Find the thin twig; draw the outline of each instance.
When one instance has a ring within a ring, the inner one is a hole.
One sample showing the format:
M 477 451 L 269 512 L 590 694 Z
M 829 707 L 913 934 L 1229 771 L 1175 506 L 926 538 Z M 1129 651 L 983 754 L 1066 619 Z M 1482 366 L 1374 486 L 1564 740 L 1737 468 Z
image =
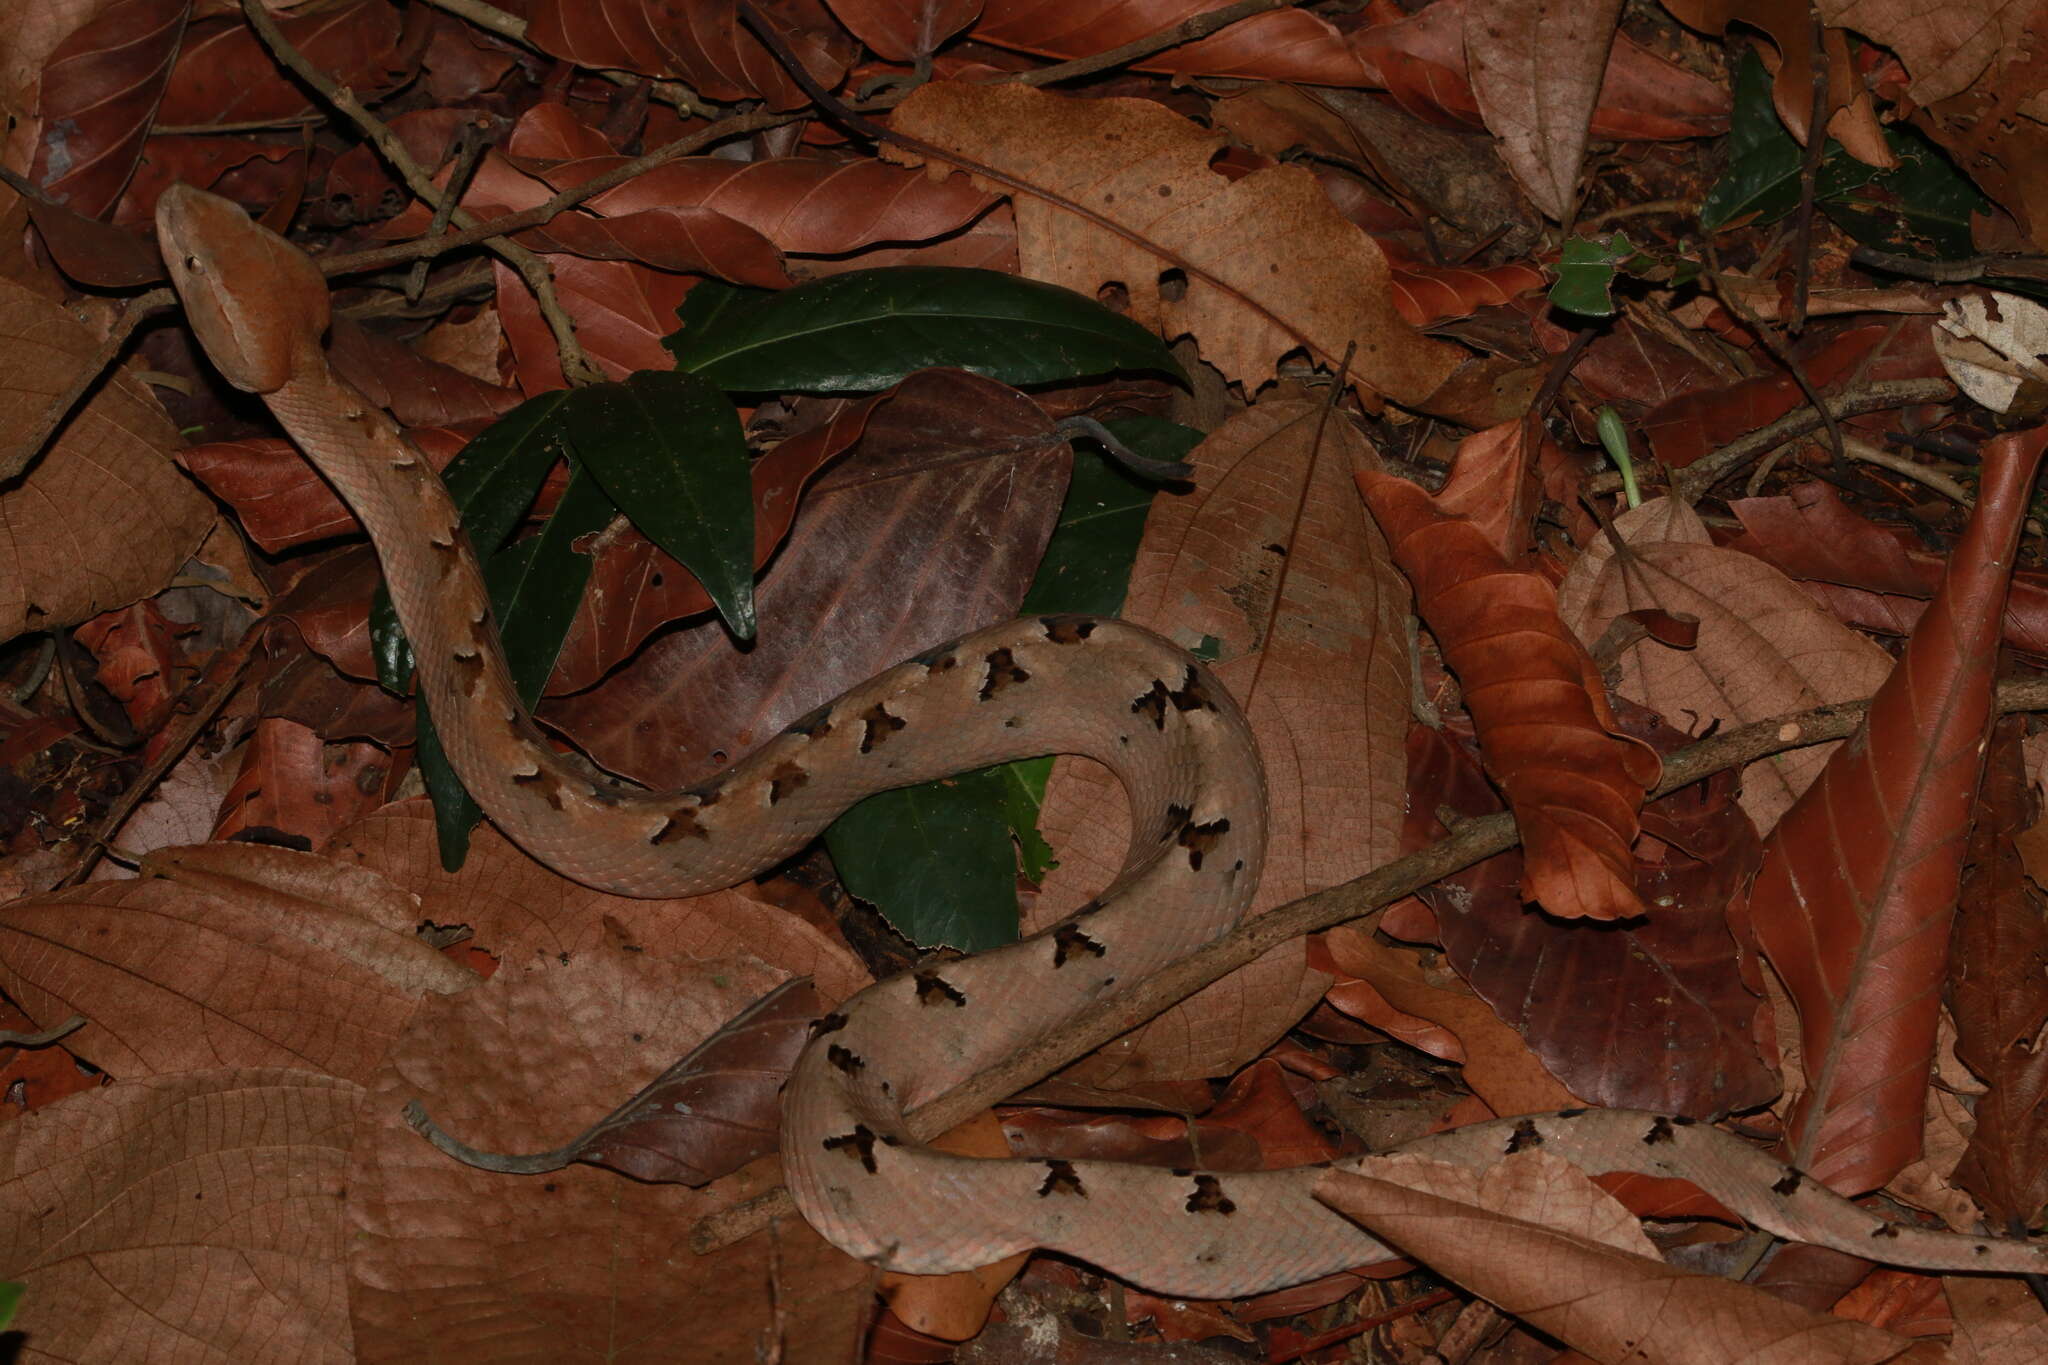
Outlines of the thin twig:
M 288 41 L 259 0 L 242 0 L 243 14 L 274 57 L 352 123 L 425 204 L 440 206 L 444 192 L 433 184 L 431 177 L 415 162 L 392 129 L 370 112 L 346 86 L 337 85 Z M 554 337 L 564 374 L 571 384 L 601 382 L 605 376 L 585 353 L 575 335 L 574 323 L 557 299 L 549 266 L 535 253 L 503 236 L 492 236 L 480 243 L 520 273 Z M 475 226 L 476 218 L 458 207 L 452 213 L 453 221 L 464 227 Z
M 1696 502 L 1719 481 L 1775 447 L 1824 425 L 1816 407 L 1806 404 L 1771 423 L 1721 447 L 1670 476 L 1673 495 L 1688 503 Z M 1955 396 L 1955 386 L 1943 379 L 1881 380 L 1828 397 L 1825 408 L 1838 419 L 1886 409 L 1947 401 Z
M 1830 74 L 1825 44 L 1826 26 L 1817 7 L 1810 12 L 1810 59 L 1813 67 L 1809 121 L 1800 177 L 1800 197 L 1794 228 L 1796 246 L 1794 287 L 1787 332 L 1795 337 L 1802 332 L 1806 322 L 1813 261 L 1813 232 L 1818 176 L 1825 147 Z
M 1839 467 L 1846 462 L 1842 452 L 1843 433 L 1838 420 L 1806 374 L 1804 368 L 1772 327 L 1737 298 L 1737 291 L 1728 287 L 1722 273 L 1718 253 L 1710 239 L 1701 243 L 1710 267 L 1705 273 L 1719 301 L 1750 330 L 1793 379 L 1821 419 L 1820 423 L 1828 432 L 1830 450 Z
M 1374 915 L 1384 906 L 1518 843 L 1513 814 L 1501 812 L 1467 820 L 1446 838 L 1361 877 L 1289 903 L 1250 920 L 1125 992 L 1033 1039 L 1011 1057 L 909 1114 L 909 1126 L 918 1139 L 930 1138 L 1151 1019 L 1188 996 L 1294 938 Z M 1868 700 L 1833 704 L 1728 730 L 1667 757 L 1655 796 L 1678 790 L 1714 773 L 1792 749 L 1844 738 L 1862 723 Z M 793 1208 L 786 1190 L 777 1188 L 704 1218 L 693 1229 L 690 1245 L 702 1255 L 763 1228 L 768 1217 Z M 1997 690 L 1995 708 L 1999 714 L 2048 709 L 2048 678 L 2004 682 Z

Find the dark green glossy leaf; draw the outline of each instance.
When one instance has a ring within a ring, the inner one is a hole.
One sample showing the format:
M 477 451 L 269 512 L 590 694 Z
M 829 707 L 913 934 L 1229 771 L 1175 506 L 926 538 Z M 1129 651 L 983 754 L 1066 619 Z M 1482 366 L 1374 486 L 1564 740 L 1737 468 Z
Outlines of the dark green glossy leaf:
M 1744 215 L 1753 214 L 1762 222 L 1776 221 L 1798 207 L 1804 151 L 1780 122 L 1771 98 L 1771 78 L 1754 52 L 1746 53 L 1737 69 L 1728 145 L 1729 163 L 1726 173 L 1710 190 L 1700 207 L 1701 228 L 1711 232 Z M 1876 169 L 1852 158 L 1832 140 L 1824 150 L 1816 179 L 1816 200 L 1824 204 L 1842 197 L 1877 176 Z
M 849 272 L 777 293 L 744 291 L 709 280 L 694 287 L 678 314 L 684 326 L 665 340 L 682 369 L 702 375 L 729 391 L 846 393 L 882 391 L 921 368 L 965 368 L 1019 387 L 1129 369 L 1185 376 L 1165 345 L 1148 330 L 1083 295 L 1049 284 L 993 271 L 946 267 L 906 267 Z
M 577 539 L 603 530 L 618 510 L 588 471 L 572 464 L 570 479 L 554 512 L 538 533 L 499 551 L 486 562 L 484 571 L 509 670 L 521 701 L 529 710 L 537 703 L 567 635 L 592 570 L 592 557 L 573 548 Z M 432 721 L 422 706 L 419 716 L 417 762 L 434 807 L 440 856 L 445 869 L 458 870 L 466 856 L 469 836 L 482 814 L 449 765 Z
M 698 578 L 734 635 L 751 639 L 756 628 L 753 588 L 753 507 L 745 441 L 736 412 L 721 392 L 699 377 L 687 373 L 642 371 L 619 383 L 590 386 L 571 393 L 563 406 L 563 438 L 616 504 L 651 541 L 685 565 Z
M 868 798 L 840 817 L 826 833 L 827 848 L 849 889 L 883 907 L 890 924 L 920 947 L 950 946 L 969 953 L 1013 941 L 1019 936 L 1015 894 L 1016 860 L 1009 831 L 999 815 L 1009 801 L 1012 782 L 993 767 Z
M 827 833 L 827 844 L 848 891 L 873 904 L 898 931 L 923 948 L 944 944 L 966 950 L 1011 941 L 1017 933 L 1016 875 L 1038 880 L 1053 864 L 1052 851 L 1036 830 L 1051 762 L 1049 758 L 1012 763 L 869 798 L 840 818 Z M 1108 460 L 1098 444 L 1078 441 L 1073 479 L 1057 525 L 1020 614 L 1075 613 L 1112 614 L 1121 607 L 1154 489 Z M 1201 440 L 1201 432 L 1155 418 L 1132 418 L 1106 424 L 1116 438 L 1141 456 L 1178 462 Z
M 1970 226 L 1972 215 L 1990 211 L 1985 195 L 1914 128 L 1886 128 L 1887 143 L 1901 164 L 1875 177 L 1867 190 L 1845 200 L 1823 205 L 1829 217 L 1860 244 L 1924 259 L 1961 259 L 1975 253 Z
M 441 473 L 443 481 L 455 503 L 474 550 L 486 559 L 507 540 L 533 501 L 549 469 L 561 458 L 558 412 L 567 392 L 547 393 L 519 405 L 469 441 Z M 400 695 L 408 689 L 414 666 L 413 657 L 385 589 L 380 587 L 372 606 L 370 622 L 373 655 L 381 684 Z
M 1617 310 L 1610 293 L 1616 273 L 1637 252 L 1624 233 L 1617 233 L 1607 242 L 1575 236 L 1564 243 L 1557 268 L 1557 279 L 1547 295 L 1553 305 L 1566 311 L 1590 317 L 1608 317 Z

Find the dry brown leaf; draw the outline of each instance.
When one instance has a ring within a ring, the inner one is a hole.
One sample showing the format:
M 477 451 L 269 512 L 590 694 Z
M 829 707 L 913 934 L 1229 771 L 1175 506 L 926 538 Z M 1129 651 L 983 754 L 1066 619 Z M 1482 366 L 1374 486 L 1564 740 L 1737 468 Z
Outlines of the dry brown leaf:
M 1557 589 L 1562 619 L 1591 647 L 1618 615 L 1647 608 L 1689 615 L 1700 621 L 1694 648 L 1675 650 L 1648 638 L 1621 653 L 1616 691 L 1698 734 L 1718 720 L 1725 728 L 1830 703 L 1868 697 L 1891 671 L 1890 655 L 1819 608 L 1799 586 L 1774 568 L 1738 551 L 1715 547 L 1695 512 L 1679 500 L 1660 497 L 1622 515 L 1613 524 L 1632 553 L 1620 559 L 1607 536 L 1594 539 Z M 1767 832 L 1823 767 L 1835 744 L 1796 750 L 1747 766 L 1740 803 L 1760 831 Z
M 1362 438 L 1341 419 L 1322 424 L 1323 404 L 1278 396 L 1236 416 L 1192 452 L 1195 494 L 1160 499 L 1148 520 L 1123 615 L 1213 658 L 1217 675 L 1245 707 L 1266 762 L 1273 825 L 1256 912 L 1361 874 L 1397 855 L 1404 795 L 1407 711 L 1406 592 L 1379 535 L 1348 490 L 1353 471 L 1370 456 Z M 1263 1049 L 1306 1012 L 1327 981 L 1307 968 L 1301 940 L 1216 984 L 1081 1065 L 1084 1078 L 1100 1085 L 1225 1074 Z M 1056 767 L 1040 823 L 1062 860 L 1027 919 L 1029 929 L 1047 925 L 1113 881 L 1125 858 L 1129 825 L 1121 789 L 1100 767 L 1066 759 Z
M 1500 1020 L 1491 1007 L 1446 972 L 1444 980 L 1429 980 L 1413 952 L 1378 942 L 1371 932 L 1341 925 L 1320 938 L 1338 969 L 1370 983 L 1394 1008 L 1449 1029 L 1462 1044 L 1465 1054 L 1462 1075 L 1472 1091 L 1502 1117 L 1581 1106 L 1582 1101 L 1551 1074 L 1514 1029 Z
M 132 1080 L 73 1097 L 0 1124 L 0 1276 L 28 1286 L 13 1327 L 29 1339 L 23 1359 L 46 1361 L 178 1360 L 344 1362 L 351 1360 L 342 1207 L 348 1149 L 362 1088 L 350 1082 L 300 1071 L 214 1070 Z
M 2031 1290 L 2020 1280 L 1957 1275 L 1943 1280 L 1955 1321 L 1955 1335 L 1949 1354 L 1950 1365 L 2036 1365 L 2048 1356 L 2048 1320 Z
M 1405 1170 L 1396 1162 L 1368 1162 L 1372 1175 L 1326 1174 L 1317 1187 L 1318 1197 L 1436 1271 L 1598 1362 L 1657 1362 L 1661 1365 L 1850 1365 L 1886 1361 L 1908 1348 L 1910 1341 L 1872 1327 L 1806 1311 L 1751 1286 L 1674 1269 L 1654 1257 L 1639 1228 L 1618 1226 L 1619 1206 L 1567 1163 L 1543 1151 L 1506 1159 L 1481 1176 L 1428 1162 Z
M 167 583 L 215 520 L 211 504 L 172 463 L 171 456 L 182 444 L 175 425 L 147 388 L 118 366 L 76 411 L 25 476 L 0 494 L 0 638 L 70 625 L 151 594 Z M 0 279 L 0 428 L 18 437 L 38 426 L 45 407 L 91 362 L 98 340 L 66 310 L 9 280 Z M 11 453 L 11 440 L 0 439 L 0 453 Z
M 649 900 L 612 896 L 570 882 L 532 860 L 486 824 L 477 827 L 464 868 L 452 874 L 441 867 L 430 805 L 423 799 L 394 804 L 342 831 L 328 847 L 329 856 L 373 870 L 413 893 L 418 902 L 417 918 L 441 925 L 467 925 L 478 945 L 512 966 L 579 954 L 613 940 L 628 942 L 647 955 L 685 962 L 745 955 L 789 974 L 812 976 L 826 1001 L 836 1003 L 870 983 L 868 974 L 844 943 L 789 913 L 734 889 L 692 898 Z
M 993 169 L 1001 178 L 973 175 L 978 186 L 1009 191 L 1016 207 L 1022 273 L 1095 297 L 1107 283 L 1127 289 L 1132 317 L 1170 338 L 1189 332 L 1226 377 L 1254 387 L 1273 376 L 1281 356 L 1306 346 L 1314 360 L 1335 367 L 1355 345 L 1348 372 L 1368 403 L 1381 394 L 1410 405 L 1428 397 L 1459 362 L 1457 349 L 1425 337 L 1399 318 L 1390 293 L 1388 265 L 1372 239 L 1337 212 L 1306 168 L 1276 166 L 1232 181 L 1208 167 L 1223 138 L 1154 102 L 1134 99 L 1071 99 L 1016 85 L 990 86 L 941 81 L 917 88 L 893 113 L 892 128 Z M 953 167 L 891 145 L 884 155 L 941 172 Z M 1185 294 L 1173 299 L 1162 294 L 1161 277 L 1172 270 L 1185 274 Z
M 1599 98 L 1609 50 L 1622 8 L 1622 0 L 1465 0 L 1464 35 L 1468 72 L 1477 103 L 1502 157 L 1538 207 L 1555 222 L 1567 220 L 1575 203 L 1591 117 Z
M 684 1242 L 696 1219 L 775 1184 L 778 1170 L 768 1158 L 701 1190 L 646 1185 L 584 1166 L 529 1179 L 475 1170 L 445 1157 L 404 1126 L 399 1109 L 415 1098 L 445 1130 L 476 1147 L 505 1152 L 547 1150 L 592 1123 L 777 980 L 779 974 L 749 959 L 709 958 L 688 965 L 601 945 L 566 955 L 528 955 L 473 992 L 434 1001 L 419 1012 L 362 1105 L 349 1169 L 350 1271 L 357 1351 L 363 1361 L 561 1359 L 589 1355 L 619 1362 L 750 1362 L 775 1335 L 777 1290 L 786 1362 L 845 1361 L 866 1302 L 867 1268 L 825 1245 L 800 1219 L 788 1218 L 712 1256 L 694 1257 Z
M 0 987 L 40 1021 L 55 1022 L 77 1012 L 92 1022 L 67 1040 L 67 1047 L 124 1080 L 221 1065 L 307 1068 L 358 1082 L 373 1074 L 422 994 L 464 990 L 476 980 L 412 933 L 417 917 L 391 924 L 389 886 L 360 892 L 364 874 L 328 868 L 315 856 L 247 845 L 220 845 L 196 851 L 208 864 L 204 875 L 92 884 L 0 907 Z

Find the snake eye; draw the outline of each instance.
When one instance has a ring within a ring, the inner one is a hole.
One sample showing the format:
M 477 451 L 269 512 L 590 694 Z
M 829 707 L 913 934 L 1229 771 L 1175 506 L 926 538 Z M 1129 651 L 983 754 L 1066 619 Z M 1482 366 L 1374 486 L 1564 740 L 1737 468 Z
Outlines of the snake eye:
M 200 272 L 202 268 L 202 261 L 195 255 L 188 255 L 184 261 L 185 268 L 191 272 Z

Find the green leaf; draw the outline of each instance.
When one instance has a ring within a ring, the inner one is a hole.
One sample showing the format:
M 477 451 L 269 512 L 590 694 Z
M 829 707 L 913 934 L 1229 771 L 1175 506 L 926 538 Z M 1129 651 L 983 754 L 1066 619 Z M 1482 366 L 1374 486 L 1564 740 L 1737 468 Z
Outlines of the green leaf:
M 1701 228 L 1711 232 L 1748 213 L 1764 222 L 1771 222 L 1793 211 L 1799 203 L 1804 150 L 1781 124 L 1771 97 L 1771 78 L 1754 51 L 1746 53 L 1736 73 L 1728 148 L 1729 168 L 1703 199 L 1700 211 Z M 1839 143 L 1830 141 L 1824 150 L 1815 185 L 1817 203 L 1840 199 L 1877 176 L 1877 170 L 1849 156 Z
M 25 1295 L 26 1286 L 18 1282 L 0 1282 L 0 1332 L 10 1327 L 20 1303 Z
M 687 373 L 642 371 L 619 383 L 589 386 L 570 393 L 562 408 L 563 438 L 616 504 L 651 541 L 686 566 L 696 576 L 737 638 L 752 639 L 756 630 L 753 590 L 753 506 L 745 440 L 736 412 L 722 394 L 703 379 Z
M 1018 922 L 1015 888 L 1020 862 L 1024 877 L 1039 881 L 1054 864 L 1051 849 L 1036 830 L 1052 759 L 1044 758 L 1011 763 L 872 797 L 843 815 L 826 833 L 826 842 L 848 891 L 878 908 L 892 926 L 922 948 L 945 944 L 968 951 L 1015 940 Z M 1074 473 L 1060 518 L 1021 610 L 1024 615 L 1075 612 L 1111 615 L 1121 607 L 1154 489 L 1107 459 L 1099 444 L 1079 440 Z M 1166 461 L 1180 461 L 1202 438 L 1200 431 L 1157 419 L 1135 418 L 1105 424 L 1116 438 L 1140 455 Z
M 1886 128 L 1886 142 L 1901 164 L 1874 177 L 1865 191 L 1823 206 L 1829 217 L 1860 244 L 1924 259 L 1960 259 L 1974 254 L 1970 225 L 1972 215 L 1989 211 L 1988 199 L 1915 128 Z
M 442 472 L 442 478 L 462 518 L 465 531 L 478 555 L 488 558 L 509 537 L 528 508 L 550 468 L 561 458 L 558 413 L 567 391 L 547 393 L 519 405 L 469 441 Z M 370 623 L 373 653 L 382 685 L 395 693 L 404 694 L 414 670 L 414 659 L 386 592 L 381 586 L 371 608 Z
M 1021 614 L 1078 613 L 1113 615 L 1121 608 L 1145 522 L 1157 489 L 1105 458 L 1100 446 L 1083 438 L 1077 442 L 1073 476 L 1060 516 L 1021 609 Z M 1170 462 L 1182 460 L 1202 439 L 1200 431 L 1156 418 L 1136 417 L 1104 423 L 1115 437 L 1141 456 Z
M 591 557 L 572 548 L 577 539 L 604 529 L 618 510 L 588 471 L 572 463 L 569 482 L 552 516 L 536 534 L 495 553 L 483 567 L 511 676 L 521 701 L 530 710 L 537 703 L 567 635 L 594 565 Z M 466 857 L 469 837 L 482 813 L 450 766 L 433 722 L 423 704 L 419 712 L 416 761 L 433 802 L 441 860 L 447 871 L 458 870 Z
M 1166 346 L 1147 329 L 1084 296 L 1053 285 L 994 271 L 948 267 L 907 267 L 848 272 L 777 293 L 741 290 L 709 280 L 694 287 L 678 314 L 684 326 L 664 340 L 683 370 L 698 373 L 729 391 L 847 393 L 882 391 L 919 369 L 943 366 L 967 369 L 1019 387 L 1122 370 L 1154 370 L 1186 378 Z
M 1551 303 L 1568 312 L 1595 317 L 1611 316 L 1617 310 L 1610 294 L 1616 274 L 1637 252 L 1624 233 L 1617 232 L 1608 242 L 1574 236 L 1564 243 L 1557 268 L 1558 278 L 1547 294 Z
M 968 953 L 1014 941 L 1019 935 L 1015 894 L 1016 858 L 1003 816 L 1014 784 L 993 767 L 934 783 L 885 792 L 862 801 L 835 821 L 825 836 L 828 849 L 849 890 L 882 907 L 891 925 L 921 947 L 947 945 Z

